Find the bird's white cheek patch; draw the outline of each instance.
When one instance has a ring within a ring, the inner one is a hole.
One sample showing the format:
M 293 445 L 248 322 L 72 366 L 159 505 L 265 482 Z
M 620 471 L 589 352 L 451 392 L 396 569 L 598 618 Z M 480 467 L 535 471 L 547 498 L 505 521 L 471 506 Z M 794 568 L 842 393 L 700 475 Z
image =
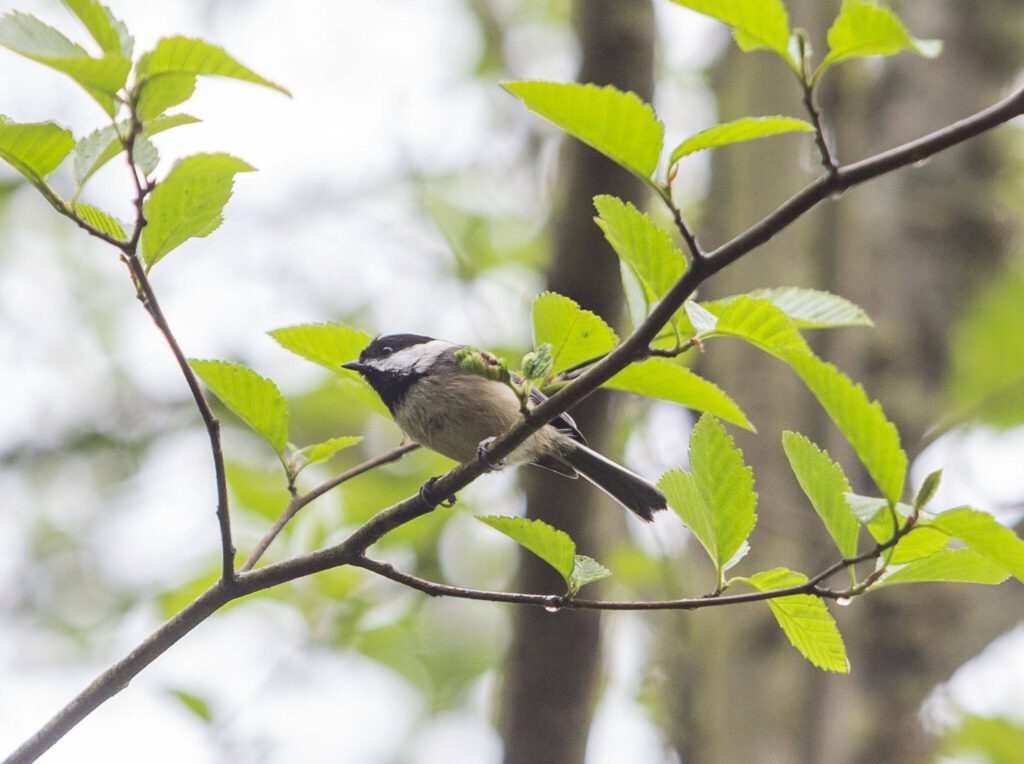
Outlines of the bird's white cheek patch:
M 398 351 L 384 359 L 376 359 L 369 364 L 383 371 L 406 373 L 426 370 L 435 359 L 453 347 L 451 343 L 438 340 L 431 341 L 408 347 Z

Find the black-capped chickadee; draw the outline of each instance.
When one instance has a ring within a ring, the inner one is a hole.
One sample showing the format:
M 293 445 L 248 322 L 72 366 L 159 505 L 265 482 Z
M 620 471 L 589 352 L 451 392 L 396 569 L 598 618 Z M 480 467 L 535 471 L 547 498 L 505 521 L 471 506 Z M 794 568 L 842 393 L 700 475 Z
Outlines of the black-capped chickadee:
M 454 356 L 463 346 L 421 335 L 397 334 L 375 338 L 361 353 L 358 360 L 341 365 L 362 375 L 386 404 L 400 428 L 416 442 L 456 461 L 465 462 L 479 455 L 481 445 L 511 429 L 521 417 L 519 398 L 508 386 L 464 370 Z M 653 512 L 666 508 L 666 500 L 662 492 L 645 480 L 589 448 L 572 418 L 564 413 L 536 432 L 512 452 L 508 462 L 533 464 L 574 479 L 580 474 L 645 521 L 653 520 Z M 530 392 L 535 404 L 545 399 L 539 390 Z

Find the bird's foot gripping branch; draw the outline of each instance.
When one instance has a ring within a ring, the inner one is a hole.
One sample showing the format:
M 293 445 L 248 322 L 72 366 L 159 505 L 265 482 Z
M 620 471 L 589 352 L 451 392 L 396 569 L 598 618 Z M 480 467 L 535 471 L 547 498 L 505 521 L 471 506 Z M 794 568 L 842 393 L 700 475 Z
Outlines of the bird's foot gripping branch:
M 78 135 L 51 122 L 21 123 L 0 117 L 0 156 L 19 172 L 57 212 L 114 249 L 128 269 L 133 288 L 172 352 L 206 429 L 213 461 L 221 557 L 212 585 L 62 709 L 9 758 L 10 763 L 32 761 L 192 629 L 230 601 L 332 568 L 353 565 L 431 595 L 556 608 L 681 611 L 766 600 L 792 644 L 817 667 L 847 672 L 846 650 L 825 601 L 848 601 L 883 587 L 922 581 L 1000 582 L 1010 576 L 1024 581 L 1024 542 L 984 512 L 966 507 L 935 511 L 936 472 L 907 493 L 907 457 L 895 427 L 859 385 L 811 351 L 801 332 L 871 323 L 861 309 L 836 295 L 796 287 L 765 289 L 714 301 L 694 301 L 696 287 L 838 193 L 931 156 L 1018 116 L 1024 111 L 1024 91 L 934 133 L 852 164 L 839 164 L 815 97 L 819 81 L 835 65 L 855 58 L 908 51 L 934 56 L 938 44 L 914 39 L 890 10 L 863 0 L 845 0 L 816 65 L 804 32 L 792 29 L 781 0 L 722 3 L 675 1 L 728 24 L 743 50 L 766 51 L 794 74 L 808 117 L 752 116 L 714 125 L 666 151 L 663 126 L 652 107 L 632 93 L 586 84 L 511 82 L 504 87 L 524 105 L 641 178 L 665 208 L 675 230 L 664 228 L 643 210 L 612 196 L 595 197 L 596 220 L 621 263 L 635 327 L 622 341 L 600 317 L 558 294 L 542 293 L 532 305 L 533 347 L 514 374 L 505 362 L 487 354 L 451 356 L 453 368 L 497 387 L 472 388 L 507 400 L 499 415 L 474 418 L 479 400 L 464 397 L 471 438 L 432 427 L 429 396 L 419 417 L 404 409 L 411 386 L 428 379 L 438 355 L 417 357 L 399 368 L 365 356 L 371 336 L 342 324 L 297 325 L 270 332 L 281 346 L 339 375 L 339 389 L 383 417 L 394 416 L 417 441 L 464 462 L 431 482 L 429 489 L 378 511 L 336 544 L 256 567 L 272 542 L 301 509 L 340 485 L 401 458 L 418 447 L 412 441 L 363 461 L 303 493 L 304 470 L 360 443 L 360 436 L 346 433 L 300 447 L 290 441 L 289 403 L 272 381 L 235 362 L 187 360 L 159 304 L 150 271 L 181 244 L 216 230 L 238 174 L 254 168 L 227 153 L 207 153 L 181 158 L 163 176 L 154 137 L 198 120 L 175 109 L 189 100 L 198 77 L 217 74 L 286 92 L 206 41 L 175 36 L 133 60 L 133 41 L 125 25 L 95 0 L 65 1 L 103 52 L 98 58 L 36 18 L 13 11 L 0 19 L 0 45 L 68 75 L 97 101 L 104 123 Z M 698 540 L 711 561 L 709 592 L 692 598 L 636 601 L 587 600 L 576 596 L 583 585 L 614 573 L 578 550 L 567 533 L 520 517 L 482 516 L 478 519 L 541 557 L 565 579 L 565 594 L 497 592 L 433 582 L 366 557 L 367 548 L 461 490 L 505 459 L 533 462 L 567 474 L 584 473 L 643 518 L 667 504 Z M 836 561 L 812 576 L 782 567 L 738 573 L 758 517 L 753 473 L 725 426 L 754 430 L 751 419 L 724 390 L 682 364 L 691 347 L 713 352 L 718 340 L 746 342 L 776 358 L 805 384 L 847 440 L 876 487 L 872 496 L 854 493 L 843 469 L 827 452 L 800 433 L 786 432 L 781 445 L 808 501 L 834 540 Z M 695 152 L 782 133 L 805 133 L 814 140 L 825 173 L 764 218 L 713 251 L 705 251 L 672 194 L 682 159 Z M 671 469 L 654 485 L 584 448 L 567 410 L 601 387 L 667 400 L 701 413 L 690 438 L 689 469 Z M 278 459 L 289 495 L 279 516 L 237 571 L 220 426 L 200 382 L 237 418 L 265 440 Z M 122 155 L 134 190 L 131 225 L 86 201 L 89 180 L 102 165 Z M 73 193 L 63 199 L 50 178 L 70 164 Z M 493 437 L 482 460 L 474 449 L 485 437 Z M 846 570 L 848 581 L 840 586 L 831 579 Z M 394 378 L 373 375 L 398 369 Z

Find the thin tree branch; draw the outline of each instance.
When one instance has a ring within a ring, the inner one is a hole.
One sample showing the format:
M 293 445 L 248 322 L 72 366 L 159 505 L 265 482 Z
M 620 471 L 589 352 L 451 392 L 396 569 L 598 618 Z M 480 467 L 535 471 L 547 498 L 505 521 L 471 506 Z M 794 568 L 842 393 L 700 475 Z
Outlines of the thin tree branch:
M 693 610 L 711 607 L 766 600 L 800 594 L 817 594 L 814 584 L 807 583 L 775 590 L 750 592 L 741 594 L 665 600 L 622 601 L 577 599 L 562 595 L 552 595 L 490 591 L 442 584 L 418 577 L 395 569 L 391 565 L 363 557 L 352 561 L 350 565 L 363 568 L 403 585 L 432 596 L 444 596 L 463 599 L 545 607 L 554 610 L 568 609 L 626 611 L 664 610 Z
M 817 204 L 863 182 L 924 159 L 1024 114 L 1024 87 L 1000 103 L 945 128 L 852 165 L 840 167 L 837 173 L 814 181 L 765 218 L 703 258 L 693 260 L 691 267 L 628 339 L 574 381 L 534 408 L 525 419 L 492 443 L 487 455 L 495 462 L 507 456 L 536 430 L 599 388 L 605 382 L 635 360 L 645 357 L 650 343 L 700 283 L 775 236 Z M 340 544 L 235 576 L 228 576 L 169 621 L 120 662 L 101 675 L 7 760 L 7 764 L 21 764 L 35 760 L 89 713 L 123 687 L 146 666 L 216 610 L 234 599 L 304 576 L 338 566 L 363 562 L 366 549 L 392 530 L 434 510 L 436 503 L 423 496 L 413 496 L 381 511 Z M 456 466 L 431 484 L 430 496 L 452 496 L 488 470 L 479 459 Z M 210 411 L 180 350 L 175 353 L 201 410 Z M 718 605 L 763 600 L 766 594 L 784 596 L 775 591 L 712 598 Z M 222 463 L 219 446 L 219 427 L 212 415 L 204 415 L 214 452 L 215 463 Z M 825 597 L 845 597 L 845 593 L 807 589 L 824 579 L 816 577 L 787 593 L 812 593 Z M 230 524 L 221 522 L 226 561 L 230 547 Z M 149 300 L 153 293 L 136 258 L 133 266 L 143 275 L 140 285 Z M 164 333 L 174 350 L 177 346 L 169 329 Z M 668 609 L 668 604 L 651 603 L 649 609 Z M 162 313 L 154 301 L 156 319 Z M 218 477 L 218 489 L 227 484 Z M 694 604 L 675 609 L 693 609 Z M 223 506 L 226 521 L 226 497 Z
M 221 539 L 222 581 L 230 581 L 235 575 L 234 561 L 235 551 L 232 540 L 226 473 L 220 435 L 220 426 L 204 393 L 163 312 L 138 253 L 143 230 L 147 224 L 144 211 L 145 198 L 154 187 L 140 177 L 134 157 L 134 141 L 143 128 L 134 110 L 134 104 L 131 104 L 131 128 L 122 141 L 135 188 L 136 223 L 130 241 L 120 247 L 136 287 L 139 298 L 169 346 L 193 397 L 207 432 L 214 464 L 217 498 L 216 514 Z
M 74 205 L 61 204 L 53 204 L 54 208 L 61 214 L 69 219 L 92 236 L 123 251 L 128 242 L 120 239 L 96 228 L 80 217 L 74 212 Z
M 375 468 L 398 460 L 420 446 L 415 443 L 409 442 L 373 457 L 343 472 L 313 489 L 305 494 L 293 497 L 284 511 L 255 547 L 246 562 L 241 566 L 240 571 L 244 572 L 252 569 L 269 546 L 285 526 L 300 510 L 330 490 L 355 477 Z
M 908 522 L 887 541 L 876 545 L 870 550 L 850 558 L 842 558 L 801 584 L 777 589 L 733 595 L 716 594 L 695 598 L 681 598 L 669 600 L 620 601 L 600 600 L 584 600 L 566 596 L 488 591 L 437 583 L 398 570 L 389 564 L 359 556 L 348 563 L 354 566 L 363 568 L 389 579 L 432 596 L 447 596 L 455 598 L 540 606 L 561 609 L 620 610 L 694 610 L 708 607 L 766 600 L 799 594 L 805 594 L 832 599 L 852 598 L 864 594 L 880 577 L 885 570 L 884 566 L 872 572 L 862 584 L 843 591 L 836 591 L 819 587 L 820 583 L 840 571 L 866 561 L 879 559 L 885 552 L 893 547 L 915 527 L 915 518 Z
M 221 536 L 222 581 L 230 580 L 235 576 L 234 561 L 235 550 L 233 544 L 229 510 L 226 474 L 220 434 L 220 425 L 190 365 L 166 319 L 140 260 L 133 253 L 126 261 L 139 290 L 144 306 L 167 343 L 185 379 L 206 428 L 214 465 L 217 496 L 216 515 Z

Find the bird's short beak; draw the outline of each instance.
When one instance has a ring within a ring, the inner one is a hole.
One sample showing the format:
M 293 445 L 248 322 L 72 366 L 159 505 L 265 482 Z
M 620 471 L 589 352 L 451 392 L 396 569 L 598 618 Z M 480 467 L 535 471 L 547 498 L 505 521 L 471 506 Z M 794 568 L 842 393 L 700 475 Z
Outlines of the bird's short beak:
M 361 373 L 367 368 L 366 365 L 358 361 L 352 361 L 341 364 L 341 368 L 354 371 Z

